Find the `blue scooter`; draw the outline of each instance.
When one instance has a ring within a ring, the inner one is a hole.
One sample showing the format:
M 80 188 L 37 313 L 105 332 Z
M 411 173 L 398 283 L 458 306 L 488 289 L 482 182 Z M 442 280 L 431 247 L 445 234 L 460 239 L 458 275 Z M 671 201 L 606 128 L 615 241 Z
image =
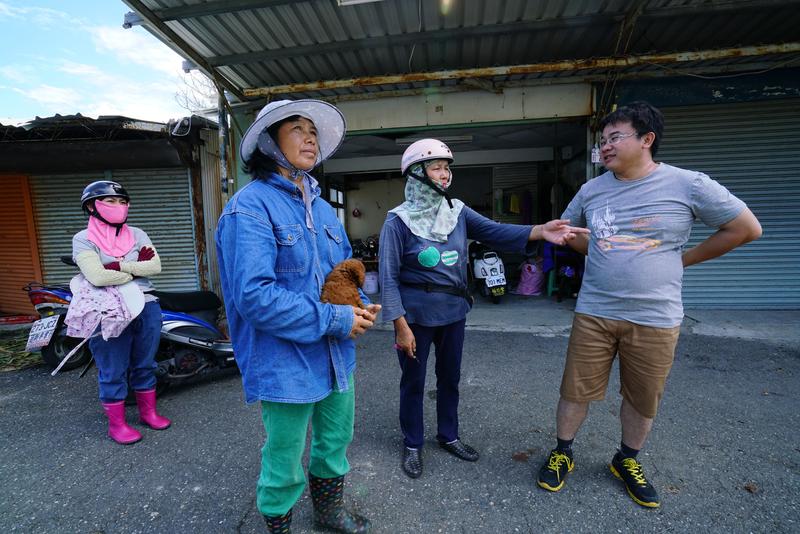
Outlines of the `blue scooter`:
M 215 326 L 222 303 L 216 294 L 210 291 L 171 292 L 153 291 L 162 309 L 161 341 L 156 356 L 157 389 L 160 393 L 171 384 L 212 370 L 236 366 L 231 341 Z M 82 340 L 67 336 L 64 320 L 73 295 L 68 285 L 46 285 L 34 282 L 23 287 L 41 318 L 33 324 L 29 338 L 29 346 L 40 346 L 43 359 L 51 368 L 57 368 L 63 360 Z M 87 345 L 83 344 L 62 366 L 61 370 L 70 370 L 83 366 L 82 377 L 90 368 L 94 361 Z M 71 257 L 63 256 L 60 261 L 75 266 Z

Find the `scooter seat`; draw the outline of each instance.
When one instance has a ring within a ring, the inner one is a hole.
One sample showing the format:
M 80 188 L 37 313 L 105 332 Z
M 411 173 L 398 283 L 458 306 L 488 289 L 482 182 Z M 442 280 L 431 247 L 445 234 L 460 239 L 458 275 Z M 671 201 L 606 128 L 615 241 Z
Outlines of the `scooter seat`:
M 202 310 L 215 310 L 220 307 L 222 303 L 216 294 L 211 291 L 166 292 L 164 291 L 152 291 L 151 294 L 158 298 L 162 309 L 178 312 L 190 312 Z

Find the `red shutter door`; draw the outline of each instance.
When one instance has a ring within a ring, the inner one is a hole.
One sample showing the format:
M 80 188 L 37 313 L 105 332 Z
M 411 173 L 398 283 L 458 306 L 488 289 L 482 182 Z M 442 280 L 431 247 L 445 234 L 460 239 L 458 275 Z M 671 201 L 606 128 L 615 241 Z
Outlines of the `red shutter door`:
M 34 309 L 22 287 L 32 281 L 41 281 L 41 272 L 32 206 L 27 176 L 9 175 L 11 176 L 0 176 L 0 230 L 0 314 L 32 313 Z

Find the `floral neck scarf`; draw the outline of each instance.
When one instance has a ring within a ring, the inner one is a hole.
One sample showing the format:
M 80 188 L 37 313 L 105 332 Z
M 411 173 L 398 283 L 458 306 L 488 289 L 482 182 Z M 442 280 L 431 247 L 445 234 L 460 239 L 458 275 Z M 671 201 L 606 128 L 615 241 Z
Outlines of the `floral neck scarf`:
M 405 202 L 390 211 L 390 213 L 395 213 L 406 225 L 414 235 L 427 240 L 444 243 L 457 224 L 458 218 L 464 205 L 460 200 L 452 199 L 453 208 L 450 208 L 446 199 L 427 185 L 414 178 L 408 178 L 405 187 Z M 425 173 L 424 167 L 420 170 Z

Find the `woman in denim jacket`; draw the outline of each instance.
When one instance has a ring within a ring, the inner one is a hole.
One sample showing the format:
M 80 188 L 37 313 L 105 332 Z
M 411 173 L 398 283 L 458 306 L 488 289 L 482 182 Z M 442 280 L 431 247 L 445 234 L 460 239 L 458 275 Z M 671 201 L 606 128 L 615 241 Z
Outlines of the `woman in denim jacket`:
M 308 424 L 312 424 L 309 476 L 315 524 L 341 532 L 368 532 L 368 520 L 343 508 L 343 481 L 349 467 L 345 452 L 353 437 L 355 347 L 354 338 L 372 326 L 380 306 L 371 304 L 362 293 L 367 309 L 319 302 L 323 282 L 335 264 L 351 256 L 349 241 L 332 207 L 320 195 L 320 187 L 309 171 L 333 154 L 343 140 L 346 122 L 336 107 L 318 100 L 282 100 L 266 105 L 243 137 L 240 153 L 253 180 L 230 199 L 220 218 L 216 238 L 221 280 L 230 331 L 247 403 L 259 401 L 267 437 L 262 452 L 262 465 L 257 487 L 257 505 L 271 532 L 289 532 L 292 508 L 304 490 L 305 480 L 302 462 Z

